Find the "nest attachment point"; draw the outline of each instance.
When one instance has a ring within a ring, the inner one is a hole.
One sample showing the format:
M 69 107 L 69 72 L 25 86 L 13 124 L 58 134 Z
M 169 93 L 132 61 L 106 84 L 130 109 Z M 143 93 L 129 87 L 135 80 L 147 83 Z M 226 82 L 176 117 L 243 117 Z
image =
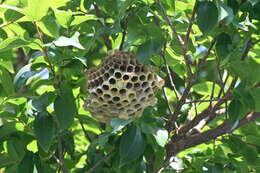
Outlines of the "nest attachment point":
M 110 55 L 105 57 L 102 61 L 101 64 L 96 67 L 91 68 L 86 71 L 87 82 L 86 87 L 89 94 L 84 106 L 96 119 L 102 122 L 109 122 L 111 119 L 116 117 L 126 119 L 133 117 L 140 117 L 145 107 L 154 105 L 157 101 L 155 95 L 159 88 L 161 88 L 164 84 L 164 80 L 156 74 L 151 66 L 145 66 L 139 63 L 132 52 L 114 51 Z

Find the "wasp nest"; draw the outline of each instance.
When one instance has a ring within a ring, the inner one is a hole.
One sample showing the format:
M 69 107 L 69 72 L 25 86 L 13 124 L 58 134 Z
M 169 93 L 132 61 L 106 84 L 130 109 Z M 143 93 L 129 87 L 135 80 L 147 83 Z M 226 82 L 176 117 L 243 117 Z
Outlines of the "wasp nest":
M 136 60 L 135 55 L 131 52 L 115 51 L 108 56 L 104 58 L 99 66 L 91 68 L 86 72 L 87 79 L 87 91 L 89 95 L 85 103 L 85 108 L 97 119 L 102 122 L 107 122 L 116 117 L 127 119 L 133 117 L 137 117 L 141 116 L 143 111 L 146 106 L 154 105 L 157 101 L 155 94 L 159 88 L 161 88 L 164 84 L 164 80 L 159 77 L 154 71 L 151 67 L 147 67 L 141 64 Z

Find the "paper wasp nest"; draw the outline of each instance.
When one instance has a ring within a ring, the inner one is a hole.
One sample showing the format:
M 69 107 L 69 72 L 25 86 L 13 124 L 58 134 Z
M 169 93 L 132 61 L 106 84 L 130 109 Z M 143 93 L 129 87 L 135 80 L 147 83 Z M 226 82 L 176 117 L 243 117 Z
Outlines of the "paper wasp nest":
M 115 51 L 108 56 L 103 59 L 100 65 L 96 67 L 91 68 L 87 70 L 86 75 L 87 79 L 87 91 L 89 95 L 85 103 L 85 109 L 89 111 L 96 119 L 102 122 L 107 122 L 116 117 L 127 119 L 133 117 L 138 117 L 142 115 L 144 108 L 148 106 L 153 105 L 157 102 L 155 95 L 158 89 L 164 85 L 164 80 L 159 77 L 154 71 L 151 67 L 147 67 L 137 62 L 135 55 L 131 52 Z

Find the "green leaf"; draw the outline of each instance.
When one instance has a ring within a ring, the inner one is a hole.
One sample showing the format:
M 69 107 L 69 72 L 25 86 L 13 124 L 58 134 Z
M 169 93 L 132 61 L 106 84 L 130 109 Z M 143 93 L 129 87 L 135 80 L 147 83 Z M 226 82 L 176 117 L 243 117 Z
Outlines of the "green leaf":
M 215 47 L 216 49 L 217 56 L 222 59 L 225 59 L 229 54 L 232 50 L 232 41 L 231 37 L 227 34 L 223 32 L 222 34 L 221 32 L 221 34 L 217 36 L 216 45 Z
M 214 86 L 213 82 L 207 81 L 205 82 L 204 82 L 196 84 L 192 87 L 194 91 L 198 93 L 198 94 L 210 96 L 212 92 L 213 88 L 213 84 Z M 215 84 L 214 89 L 214 96 L 217 96 L 221 89 L 219 85 L 217 84 Z
M 255 105 L 255 110 L 256 112 L 260 112 L 260 88 L 251 88 L 249 92 L 250 92 L 252 97 L 253 97 Z
M 23 172 L 26 173 L 24 172 L 29 173 L 33 173 L 33 169 L 34 165 L 33 160 L 33 153 L 29 151 L 28 150 L 24 158 L 20 163 L 18 166 L 18 172 L 22 172 L 21 173 Z
M 118 118 L 113 118 L 110 123 L 113 129 L 113 132 L 112 130 L 111 134 L 115 134 L 122 129 L 127 125 L 131 123 L 132 121 L 133 123 L 134 118 L 131 118 L 127 120 L 122 119 Z
M 52 117 L 46 114 L 41 113 L 35 118 L 34 125 L 34 129 L 37 141 L 44 151 L 48 151 L 50 147 L 54 136 L 54 132 L 55 128 L 54 125 L 54 121 Z
M 233 126 L 241 117 L 243 115 L 241 114 L 242 110 L 242 103 L 238 100 L 232 100 L 228 107 L 228 110 L 229 120 Z
M 22 17 L 24 15 L 19 12 L 12 10 L 9 9 L 5 11 L 4 15 L 6 22 L 12 22 Z
M 60 93 L 56 98 L 54 102 L 54 110 L 58 120 L 59 124 L 61 130 L 67 129 L 72 123 L 77 111 L 76 106 L 72 92 L 71 88 L 67 85 L 66 84 L 62 84 L 61 88 Z
M 14 89 L 13 82 L 11 76 L 8 71 L 4 68 L 0 66 L 0 80 L 2 84 L 3 88 L 4 89 L 6 94 L 7 94 L 7 96 L 14 94 Z
M 45 92 L 45 93 L 36 98 L 32 100 L 32 106 L 38 110 L 39 112 L 43 112 L 46 111 L 46 107 L 51 104 L 51 103 L 53 100 L 55 95 L 53 94 L 55 93 L 49 92 Z
M 29 44 L 30 44 L 30 42 L 25 40 L 20 37 L 16 36 L 12 37 L 10 37 L 5 40 L 4 41 L 0 43 L 0 52 L 3 52 L 11 49 L 20 47 L 25 46 Z
M 216 6 L 213 2 L 204 1 L 199 3 L 197 9 L 197 19 L 198 25 L 200 29 L 203 33 L 203 34 L 207 34 L 208 33 L 217 25 L 218 21 L 218 10 Z
M 75 47 L 79 49 L 84 49 L 84 48 L 80 43 L 78 38 L 79 38 L 80 33 L 78 32 L 76 32 L 71 38 L 63 37 L 63 36 L 58 38 L 55 42 L 54 40 L 54 44 L 57 46 L 63 47 L 66 46 L 71 46 Z
M 37 73 L 36 71 L 31 71 L 31 69 L 30 69 L 32 64 L 28 64 L 26 65 L 20 69 L 14 78 L 14 86 L 16 90 L 21 88 L 25 84 L 28 79 Z
M 55 16 L 57 20 L 57 21 L 62 27 L 67 28 L 69 27 L 73 19 L 73 15 L 71 11 L 70 10 L 66 11 L 59 10 L 55 10 Z
M 16 129 L 15 125 L 17 124 L 13 122 L 8 122 L 10 123 L 5 123 L 4 125 L 0 126 L 0 139 L 8 136 L 9 135 L 10 135 L 18 130 Z
M 155 137 L 157 143 L 162 147 L 164 147 L 166 144 L 168 140 L 168 132 L 167 130 L 159 129 L 152 135 Z
M 44 0 L 28 0 L 28 9 L 26 11 L 26 16 L 27 16 L 33 21 L 38 21 L 42 19 L 47 13 L 48 10 L 51 5 L 52 4 L 48 1 Z
M 78 16 L 74 16 L 73 21 L 72 19 L 71 26 L 73 26 L 78 25 L 84 22 L 91 20 L 98 20 L 98 18 L 94 15 L 92 15 L 88 14 L 90 15 Z
M 135 160 L 143 154 L 145 147 L 146 143 L 143 135 L 141 132 L 141 131 L 140 127 L 136 126 L 130 126 L 127 130 L 123 135 L 120 141 L 119 153 L 120 157 L 120 165 L 121 167 L 130 162 Z
M 4 168 L 5 167 L 10 166 L 10 165 L 15 163 L 16 162 L 12 159 L 6 154 L 1 154 L 0 157 L 0 168 Z
M 152 54 L 157 53 L 158 53 L 158 52 L 162 46 L 162 42 L 158 40 L 156 40 L 150 39 L 152 40 L 148 40 L 144 43 L 139 46 L 138 47 L 136 55 L 138 60 L 139 60 L 140 63 L 145 64 L 149 64 L 149 61 L 152 55 Z
M 14 73 L 13 62 L 12 63 L 13 57 L 13 55 L 11 50 L 3 52 L 0 53 L 0 66 L 4 67 L 6 69 L 11 73 Z
M 16 138 L 12 138 L 12 139 L 7 141 L 7 148 L 8 154 L 10 157 L 12 159 L 19 162 L 20 161 L 22 160 L 25 154 L 25 150 L 26 146 L 24 144 L 22 140 Z
M 42 32 L 51 37 L 55 38 L 59 36 L 59 29 L 55 20 L 54 21 L 54 16 L 52 15 L 47 15 L 49 16 L 45 16 L 38 22 L 37 23 L 37 24 L 40 28 Z

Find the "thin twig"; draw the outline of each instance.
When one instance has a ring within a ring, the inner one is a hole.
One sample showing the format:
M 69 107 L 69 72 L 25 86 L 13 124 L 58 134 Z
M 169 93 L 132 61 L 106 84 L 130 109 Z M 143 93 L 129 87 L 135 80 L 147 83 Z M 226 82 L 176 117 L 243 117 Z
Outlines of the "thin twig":
M 214 96 L 215 86 L 216 82 L 215 84 L 215 80 L 213 83 L 212 90 L 210 98 L 211 102 L 210 100 L 210 107 L 212 107 L 212 100 Z
M 213 99 L 205 100 L 198 100 L 186 101 L 185 104 L 197 103 L 200 102 L 200 103 L 207 102 L 219 101 L 221 99 L 219 98 L 211 98 Z
M 89 142 L 92 142 L 92 140 L 88 134 L 84 126 L 84 125 L 80 119 L 79 120 L 80 124 L 86 138 Z
M 58 87 L 56 83 L 57 82 L 56 73 L 54 67 L 49 58 L 48 51 L 46 48 L 42 47 L 42 52 L 43 52 L 45 56 L 44 56 L 49 65 L 51 71 L 52 71 L 55 84 L 55 87 Z M 42 45 L 44 45 L 43 37 L 42 36 L 42 32 L 41 32 L 39 27 L 38 26 L 36 22 L 33 22 L 33 23 L 35 26 L 40 40 Z
M 189 51 L 188 50 L 189 38 L 191 31 L 195 15 L 195 13 L 197 5 L 196 6 L 197 1 L 196 1 L 192 11 L 191 17 L 189 21 L 189 23 L 186 34 L 184 40 L 184 45 L 186 45 L 185 48 L 185 52 Z
M 182 48 L 184 49 L 184 42 L 180 35 L 178 34 L 174 26 L 173 25 L 173 24 L 166 13 L 166 12 L 160 0 L 156 0 L 156 1 L 158 4 L 160 8 L 164 18 L 169 26 L 170 26 L 171 29 L 177 38 L 178 41 Z
M 166 45 L 165 43 L 163 53 L 161 53 L 162 58 L 163 56 L 164 63 L 166 67 L 167 72 L 170 83 L 173 88 L 173 90 L 175 94 L 175 96 L 178 102 L 179 99 L 176 87 L 173 81 L 173 80 L 170 69 L 165 56 Z
M 63 153 L 62 142 L 60 134 L 60 132 L 58 129 L 57 134 L 58 148 L 59 162 L 61 168 L 63 172 L 64 173 L 69 173 L 69 172 L 64 163 L 64 158 Z
M 97 162 L 96 163 L 93 167 L 86 172 L 84 173 L 91 173 L 101 164 L 107 159 L 111 157 L 113 154 L 113 150 L 111 151 L 105 156 Z

